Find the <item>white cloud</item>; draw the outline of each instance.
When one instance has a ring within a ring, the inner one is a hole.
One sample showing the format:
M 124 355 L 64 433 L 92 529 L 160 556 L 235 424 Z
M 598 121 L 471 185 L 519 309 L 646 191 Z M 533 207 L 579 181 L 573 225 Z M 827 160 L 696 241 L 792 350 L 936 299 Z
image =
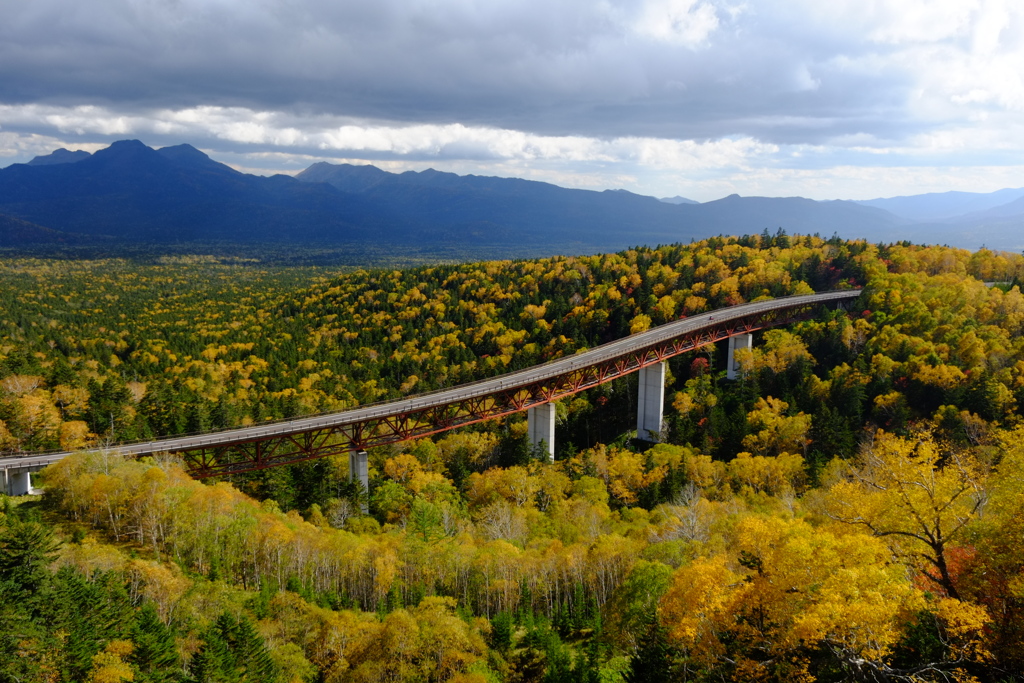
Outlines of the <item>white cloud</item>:
M 0 76 L 7 104 L 0 103 L 0 158 L 17 162 L 57 146 L 96 147 L 117 138 L 138 137 L 154 145 L 190 142 L 241 168 L 292 172 L 318 159 L 369 162 L 394 170 L 434 166 L 444 170 L 527 177 L 594 189 L 619 186 L 650 194 L 683 194 L 704 200 L 732 192 L 833 197 L 903 194 L 930 189 L 988 189 L 1024 183 L 1013 179 L 1024 150 L 1024 5 L 1016 0 L 433 0 L 259 0 L 180 0 L 153 2 L 130 0 L 37 0 L 0 4 Z
M 0 159 L 6 159 L 13 162 L 24 162 L 36 156 L 48 154 L 56 149 L 63 147 L 74 151 L 83 150 L 91 153 L 106 146 L 106 144 L 98 143 L 67 142 L 53 136 L 34 134 L 22 134 L 14 132 L 0 131 Z
M 38 105 L 16 106 L 0 106 L 0 122 L 22 126 L 43 123 L 66 135 L 141 136 L 151 135 L 172 136 L 187 140 L 217 140 L 244 145 L 320 152 L 325 154 L 388 156 L 447 160 L 464 159 L 614 163 L 626 162 L 678 170 L 748 165 L 751 158 L 773 153 L 779 148 L 747 137 L 709 141 L 671 140 L 645 137 L 597 138 L 581 136 L 545 136 L 513 130 L 455 124 L 441 125 L 430 124 L 412 125 L 349 122 L 338 117 L 318 116 L 303 118 L 281 113 L 252 111 L 244 108 L 203 107 L 178 110 L 159 110 L 146 114 L 124 115 L 94 106 L 66 108 Z
M 895 140 L 862 133 L 837 136 L 821 144 L 776 144 L 741 135 L 700 141 L 639 136 L 603 137 L 540 135 L 517 130 L 458 124 L 403 124 L 321 115 L 299 116 L 284 112 L 254 111 L 241 107 L 197 107 L 126 113 L 95 106 L 67 107 L 36 105 L 0 105 L 0 156 L 11 162 L 23 161 L 61 146 L 92 151 L 117 138 L 137 137 L 154 146 L 189 142 L 241 171 L 265 173 L 294 173 L 319 160 L 341 163 L 372 163 L 389 171 L 420 170 L 430 167 L 452 172 L 521 177 L 588 189 L 622 188 L 656 196 L 681 195 L 704 201 L 730 194 L 804 196 L 818 199 L 885 196 L 952 189 L 984 191 L 1024 184 L 1018 159 L 1024 151 L 1024 121 L 1006 121 L 995 127 L 950 126 Z M 778 127 L 807 125 L 799 119 L 781 118 L 770 125 Z M 986 162 L 986 155 L 1002 154 L 1001 163 Z M 42 133 L 17 130 L 44 129 Z
M 677 43 L 690 48 L 695 48 L 705 44 L 712 33 L 720 25 L 714 6 L 701 0 L 647 0 L 633 27 L 638 34 L 661 41 Z
M 971 22 L 981 3 L 977 0 L 891 0 L 886 2 L 868 4 L 856 3 L 861 11 L 867 9 L 874 25 L 867 35 L 870 40 L 897 45 L 909 43 L 932 43 L 969 35 Z
M 868 199 L 935 192 L 945 192 L 951 189 L 968 192 L 991 192 L 1005 187 L 1024 187 L 1024 164 L 1001 166 L 834 166 L 823 170 L 809 169 L 776 169 L 762 168 L 751 174 L 704 181 L 696 193 L 721 196 L 729 190 L 749 195 L 780 196 L 798 195 L 816 199 Z

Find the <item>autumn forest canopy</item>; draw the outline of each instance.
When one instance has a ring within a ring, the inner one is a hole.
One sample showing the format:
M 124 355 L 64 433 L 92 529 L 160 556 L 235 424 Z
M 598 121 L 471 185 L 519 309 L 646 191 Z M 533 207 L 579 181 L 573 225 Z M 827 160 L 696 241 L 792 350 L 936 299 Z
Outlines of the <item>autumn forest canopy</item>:
M 81 451 L 40 473 L 43 495 L 0 500 L 0 681 L 293 682 L 425 681 L 471 683 L 697 681 L 1014 681 L 1024 666 L 1024 257 L 1015 254 L 786 235 L 783 231 L 590 256 L 349 270 L 267 264 L 254 259 L 180 255 L 147 260 L 9 258 L 0 259 L 0 454 L 57 449 Z M 725 379 L 723 349 L 707 347 L 669 361 L 664 429 L 658 445 L 635 442 L 635 374 L 559 402 L 554 463 L 530 447 L 522 414 L 370 451 L 369 490 L 350 482 L 346 456 L 198 482 L 171 456 L 126 461 L 104 450 L 113 444 L 333 411 L 456 385 L 565 356 L 685 316 L 759 299 L 845 288 L 865 289 L 851 307 L 755 335 L 754 349 L 738 353 L 739 379 Z

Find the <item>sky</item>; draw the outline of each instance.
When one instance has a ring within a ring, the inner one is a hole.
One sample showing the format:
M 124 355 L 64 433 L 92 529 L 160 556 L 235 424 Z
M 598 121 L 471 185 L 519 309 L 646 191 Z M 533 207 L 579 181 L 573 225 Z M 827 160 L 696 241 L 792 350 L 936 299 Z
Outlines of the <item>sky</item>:
M 0 167 L 60 148 L 94 150 L 130 137 L 155 147 L 187 142 L 240 170 L 264 174 L 297 172 L 317 161 L 370 163 L 391 171 L 434 169 L 466 174 L 524 177 L 584 189 L 625 189 L 642 194 L 709 201 L 731 194 L 859 199 L 955 190 L 982 192 L 1024 185 L 1024 3 L 1015 0 L 162 0 L 0 0 Z

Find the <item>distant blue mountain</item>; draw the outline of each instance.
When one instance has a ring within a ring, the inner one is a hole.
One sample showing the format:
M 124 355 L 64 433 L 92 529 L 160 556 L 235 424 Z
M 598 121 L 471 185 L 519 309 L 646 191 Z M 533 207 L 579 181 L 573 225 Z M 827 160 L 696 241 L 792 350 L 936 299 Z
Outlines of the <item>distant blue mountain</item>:
M 696 204 L 700 203 L 694 200 L 682 197 L 677 195 L 673 197 L 667 198 L 660 198 L 660 201 L 667 203 L 679 205 L 680 204 Z
M 378 206 L 369 206 L 357 197 L 347 197 L 325 185 L 302 183 L 284 175 L 267 178 L 240 173 L 215 161 L 187 144 L 155 150 L 136 140 L 121 141 L 73 163 L 16 164 L 0 170 L 0 212 L 62 232 L 147 242 L 166 242 L 204 240 L 334 242 L 365 239 L 374 233 L 375 221 L 387 221 Z
M 431 226 L 448 240 L 465 234 L 476 240 L 515 244 L 520 242 L 562 244 L 576 244 L 585 249 L 619 249 L 640 244 L 667 243 L 707 236 L 705 228 L 675 207 L 652 198 L 623 191 L 594 191 L 562 188 L 548 183 L 519 179 L 453 174 L 430 169 L 419 172 L 390 173 L 368 165 L 332 165 L 321 161 L 295 176 L 299 181 L 326 184 L 384 206 L 408 222 L 419 221 Z
M 1024 196 L 1024 188 L 1004 189 L 990 193 L 974 193 L 954 191 L 859 201 L 858 203 L 888 211 L 898 216 L 915 221 L 944 221 L 957 218 L 967 214 L 980 212 L 1010 203 Z
M 966 222 L 983 222 L 990 219 L 1002 219 L 1024 215 L 1024 191 L 1020 191 L 1019 196 L 1011 201 L 985 209 L 979 209 L 958 217 L 956 220 Z M 1011 193 L 1019 191 L 1005 190 L 1001 192 Z
M 315 181 L 316 166 L 297 179 L 285 176 L 262 177 L 241 173 L 217 162 L 187 144 L 155 150 L 136 140 L 125 140 L 75 162 L 63 154 L 49 155 L 66 163 L 16 164 L 0 170 L 0 213 L 62 232 L 145 242 L 223 241 L 316 244 L 363 243 L 421 245 L 508 245 L 510 249 L 554 246 L 579 251 L 622 248 L 641 243 L 686 240 L 704 235 L 699 227 L 689 225 L 673 206 L 630 193 L 571 190 L 524 180 L 459 176 L 431 171 L 395 175 L 367 166 L 340 170 L 331 184 Z
M 599 192 L 561 188 L 547 183 L 511 178 L 464 176 L 431 170 L 393 174 L 368 165 L 335 165 L 319 162 L 296 176 L 301 181 L 331 184 L 338 189 L 385 203 L 399 215 L 415 216 L 434 224 L 477 226 L 481 229 L 526 234 L 539 230 L 553 239 L 560 237 L 605 248 L 621 248 L 632 245 L 665 243 L 720 234 L 746 234 L 782 228 L 789 232 L 851 235 L 882 239 L 892 235 L 895 227 L 909 223 L 885 211 L 845 201 L 819 202 L 801 198 L 768 198 L 731 196 L 718 201 L 702 203 L 670 203 L 620 190 Z
M 974 249 L 983 246 L 994 249 L 1019 252 L 1024 249 L 1024 188 L 1008 188 L 989 193 L 949 192 L 896 197 L 858 202 L 867 206 L 886 210 L 903 218 L 918 222 L 910 226 L 911 240 L 919 242 L 942 243 Z
M 1011 245 L 1020 233 L 1014 215 L 949 223 L 917 223 L 876 206 L 847 201 L 814 201 L 802 198 L 728 197 L 713 202 L 668 202 L 619 190 L 600 192 L 572 189 L 524 179 L 458 175 L 436 171 L 390 173 L 371 166 L 315 164 L 295 177 L 263 177 L 238 172 L 186 144 L 154 150 L 137 140 L 125 140 L 91 154 L 63 150 L 0 170 L 0 212 L 15 221 L 0 231 L 0 246 L 49 240 L 70 243 L 91 239 L 166 242 L 212 241 L 317 245 L 348 244 L 497 247 L 511 256 L 555 251 L 584 253 L 697 239 L 720 234 L 746 234 L 783 229 L 790 233 L 816 233 L 881 241 L 946 242 L 968 247 Z

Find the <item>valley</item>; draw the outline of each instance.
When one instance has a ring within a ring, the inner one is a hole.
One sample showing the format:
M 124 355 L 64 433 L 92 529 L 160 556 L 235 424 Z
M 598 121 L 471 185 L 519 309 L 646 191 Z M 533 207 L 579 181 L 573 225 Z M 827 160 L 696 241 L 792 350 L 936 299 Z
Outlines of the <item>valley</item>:
M 360 269 L 196 255 L 84 260 L 21 257 L 0 262 L 0 448 L 9 453 L 58 448 L 82 450 L 39 475 L 45 494 L 3 501 L 0 623 L 0 660 L 4 674 L 35 680 L 76 680 L 128 671 L 138 680 L 363 681 L 380 677 L 445 681 L 706 680 L 734 678 L 845 680 L 852 667 L 867 666 L 880 675 L 928 664 L 929 670 L 994 679 L 1018 668 L 1021 604 L 1010 587 L 1023 561 L 1013 531 L 1020 518 L 1020 402 L 1024 399 L 1023 258 L 1012 254 L 790 235 L 780 232 L 586 256 Z M 668 360 L 664 430 L 657 445 L 635 441 L 636 374 L 567 397 L 557 404 L 555 461 L 533 448 L 522 416 L 511 415 L 428 438 L 369 448 L 367 488 L 352 480 L 345 455 L 195 482 L 173 456 L 126 460 L 102 451 L 113 444 L 340 410 L 500 375 L 733 304 L 845 287 L 865 288 L 856 306 L 756 334 L 753 349 L 738 354 L 739 379 L 725 379 L 724 354 L 712 345 Z

